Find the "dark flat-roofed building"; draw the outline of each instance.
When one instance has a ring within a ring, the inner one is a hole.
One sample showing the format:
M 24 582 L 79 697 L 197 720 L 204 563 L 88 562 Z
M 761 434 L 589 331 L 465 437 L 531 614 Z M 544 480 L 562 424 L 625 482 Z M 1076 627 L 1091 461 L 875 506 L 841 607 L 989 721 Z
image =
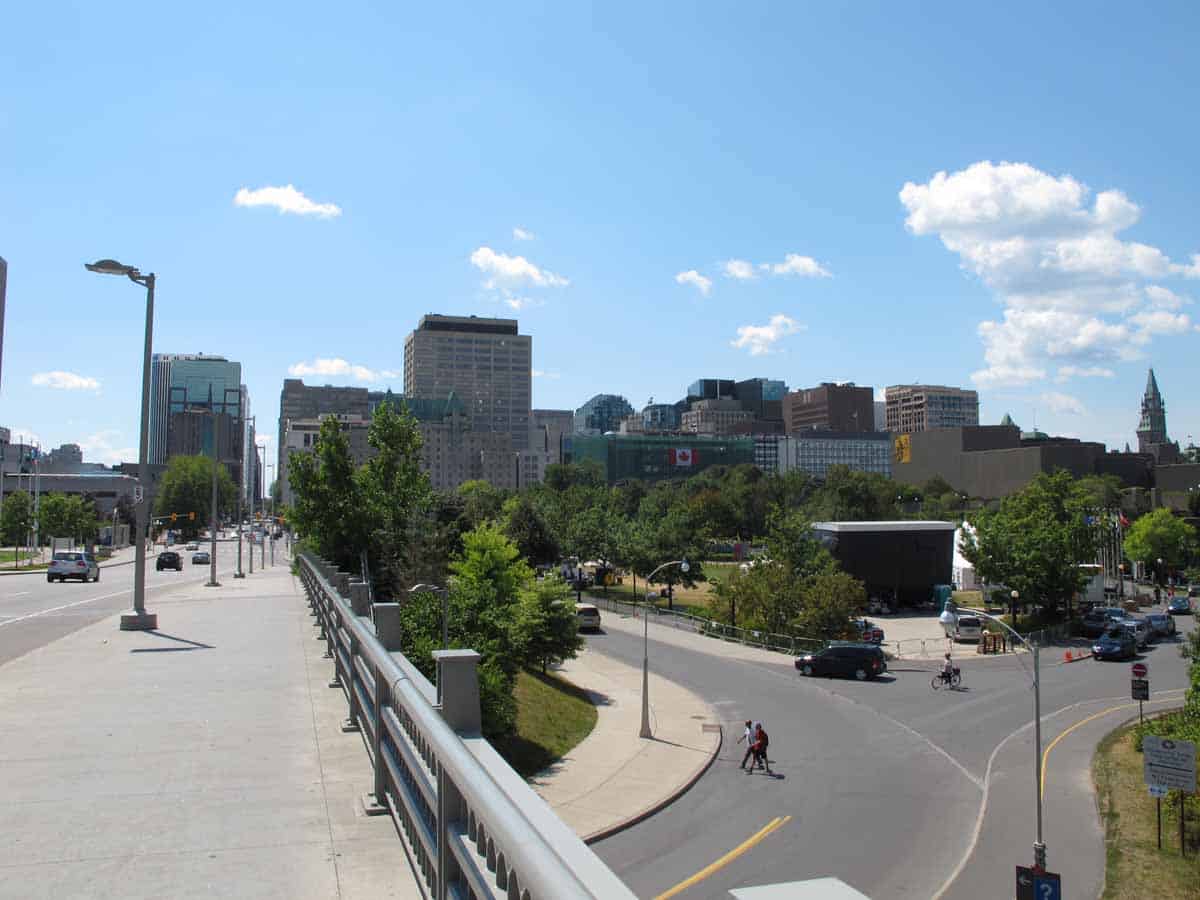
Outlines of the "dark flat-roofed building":
M 847 384 L 823 383 L 817 387 L 793 391 L 785 395 L 782 402 L 782 412 L 787 433 L 791 434 L 812 430 L 824 430 L 842 432 L 874 432 L 874 396 L 872 388 Z
M 925 520 L 904 520 L 900 521 L 814 522 L 811 527 L 821 542 L 838 561 L 844 571 L 863 582 L 869 595 L 893 598 L 901 605 L 914 605 L 930 599 L 933 585 L 951 583 L 953 571 L 954 537 L 956 525 L 950 522 Z

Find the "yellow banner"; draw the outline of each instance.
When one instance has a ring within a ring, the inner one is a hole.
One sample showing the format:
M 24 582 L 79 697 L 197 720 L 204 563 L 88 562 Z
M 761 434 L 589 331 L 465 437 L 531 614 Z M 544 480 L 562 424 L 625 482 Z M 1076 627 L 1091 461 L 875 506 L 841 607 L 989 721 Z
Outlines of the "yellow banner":
M 894 440 L 893 457 L 896 463 L 911 463 L 911 440 L 909 434 L 902 434 L 896 436 Z

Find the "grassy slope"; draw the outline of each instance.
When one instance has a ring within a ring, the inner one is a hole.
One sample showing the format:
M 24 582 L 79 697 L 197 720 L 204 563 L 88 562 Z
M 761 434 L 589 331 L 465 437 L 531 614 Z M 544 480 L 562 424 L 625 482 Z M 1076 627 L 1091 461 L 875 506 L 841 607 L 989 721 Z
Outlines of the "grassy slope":
M 1200 895 L 1200 857 L 1191 849 L 1186 859 L 1180 859 L 1178 839 L 1178 817 L 1170 812 L 1165 799 L 1163 803 L 1163 851 L 1157 850 L 1155 804 L 1144 786 L 1142 756 L 1134 749 L 1131 729 L 1123 728 L 1112 733 L 1100 744 L 1093 762 L 1093 777 L 1097 787 L 1099 805 L 1106 832 L 1106 885 L 1103 897 L 1107 900 L 1130 900 L 1153 897 L 1157 900 L 1193 900 Z M 1189 823 L 1192 833 L 1196 826 Z
M 591 732 L 597 722 L 597 711 L 584 691 L 552 675 L 522 671 L 518 676 L 515 691 L 518 707 L 517 734 L 495 744 L 496 748 L 523 777 L 528 777 L 544 769 L 579 743 Z

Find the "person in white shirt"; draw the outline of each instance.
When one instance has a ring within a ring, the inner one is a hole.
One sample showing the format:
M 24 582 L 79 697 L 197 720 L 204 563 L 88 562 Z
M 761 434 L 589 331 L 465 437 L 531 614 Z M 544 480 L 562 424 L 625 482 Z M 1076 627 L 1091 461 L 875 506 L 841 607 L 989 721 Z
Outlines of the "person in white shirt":
M 760 722 L 752 722 L 746 719 L 744 732 L 742 736 L 738 739 L 737 743 L 746 742 L 746 751 L 739 768 L 744 769 L 747 762 L 753 754 L 753 749 L 757 729 L 762 726 Z

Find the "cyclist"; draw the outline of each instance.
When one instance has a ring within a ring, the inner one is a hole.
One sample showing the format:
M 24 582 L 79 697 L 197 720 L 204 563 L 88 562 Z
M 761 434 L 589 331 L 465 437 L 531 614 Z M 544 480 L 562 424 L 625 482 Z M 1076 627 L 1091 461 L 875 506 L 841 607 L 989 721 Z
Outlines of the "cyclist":
M 951 653 L 947 652 L 945 655 L 945 661 L 942 668 L 941 677 L 942 681 L 948 684 L 952 684 L 952 679 L 955 672 L 955 668 L 952 661 Z

